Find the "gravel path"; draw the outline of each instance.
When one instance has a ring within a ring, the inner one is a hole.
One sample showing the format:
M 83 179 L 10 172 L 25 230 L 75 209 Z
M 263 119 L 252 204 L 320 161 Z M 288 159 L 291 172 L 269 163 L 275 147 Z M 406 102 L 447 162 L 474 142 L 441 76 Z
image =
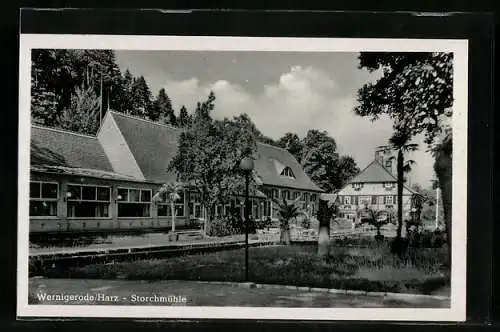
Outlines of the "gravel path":
M 97 304 L 120 305 L 173 305 L 206 306 L 303 307 L 332 308 L 446 308 L 450 306 L 450 301 L 416 296 L 409 296 L 402 299 L 395 299 L 388 296 L 377 296 L 353 295 L 292 289 L 272 288 L 247 288 L 235 286 L 187 281 L 159 281 L 155 282 L 116 280 L 60 279 L 32 278 L 29 283 L 29 292 L 43 304 Z M 59 300 L 50 300 L 50 295 L 57 295 L 62 296 L 74 296 L 66 302 Z

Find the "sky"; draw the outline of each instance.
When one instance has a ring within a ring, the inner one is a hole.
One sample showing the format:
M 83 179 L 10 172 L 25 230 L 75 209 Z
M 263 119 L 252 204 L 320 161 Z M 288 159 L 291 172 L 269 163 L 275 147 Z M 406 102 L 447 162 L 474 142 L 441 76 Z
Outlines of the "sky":
M 213 118 L 231 117 L 238 114 L 247 113 L 260 131 L 267 136 L 277 139 L 287 132 L 295 132 L 302 138 L 309 129 L 325 130 L 336 140 L 339 154 L 352 156 L 361 169 L 373 161 L 375 147 L 386 144 L 392 133 L 392 120 L 384 118 L 375 121 L 356 115 L 353 111 L 356 101 L 357 90 L 367 82 L 376 81 L 379 75 L 358 67 L 358 53 L 253 52 L 215 51 L 123 51 L 116 51 L 117 62 L 123 72 L 127 68 L 135 76 L 143 75 L 155 97 L 161 88 L 165 88 L 177 112 L 183 104 L 191 112 L 198 101 L 205 100 L 210 90 L 214 91 L 216 98 Z M 433 159 L 421 137 L 416 137 L 413 142 L 419 144 L 419 150 L 406 156 L 416 162 L 409 176 L 410 184 L 418 183 L 424 187 L 429 187 L 433 174 Z

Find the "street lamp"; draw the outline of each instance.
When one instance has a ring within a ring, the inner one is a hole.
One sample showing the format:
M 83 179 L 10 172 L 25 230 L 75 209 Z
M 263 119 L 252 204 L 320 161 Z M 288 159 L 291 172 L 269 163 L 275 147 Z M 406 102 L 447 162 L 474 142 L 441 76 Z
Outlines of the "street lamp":
M 249 185 L 250 175 L 254 167 L 254 163 L 252 158 L 246 157 L 241 160 L 240 165 L 240 169 L 244 172 L 245 176 L 245 281 L 248 281 L 248 235 L 249 229 L 248 231 L 249 223 Z

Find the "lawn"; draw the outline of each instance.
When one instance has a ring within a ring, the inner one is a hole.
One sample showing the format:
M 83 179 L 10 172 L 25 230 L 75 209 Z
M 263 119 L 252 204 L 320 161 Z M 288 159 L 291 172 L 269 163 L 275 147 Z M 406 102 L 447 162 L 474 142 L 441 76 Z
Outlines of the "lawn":
M 276 284 L 385 292 L 396 292 L 429 294 L 449 285 L 449 270 L 443 266 L 446 256 L 445 248 L 431 249 L 415 249 L 404 259 L 393 256 L 387 243 L 377 244 L 367 240 L 364 246 L 340 246 L 332 244 L 329 257 L 322 259 L 316 256 L 316 245 L 296 245 L 249 248 L 249 280 L 257 283 Z M 99 264 L 68 268 L 65 272 L 49 273 L 48 277 L 144 280 L 192 280 L 215 281 L 244 281 L 244 249 L 238 249 L 205 254 L 189 255 L 165 259 L 136 261 L 110 264 Z

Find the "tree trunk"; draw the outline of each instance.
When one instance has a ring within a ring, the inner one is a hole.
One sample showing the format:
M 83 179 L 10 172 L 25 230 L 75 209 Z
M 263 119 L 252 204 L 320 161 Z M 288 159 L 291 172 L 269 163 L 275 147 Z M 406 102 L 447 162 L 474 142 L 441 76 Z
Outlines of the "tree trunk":
M 322 225 L 319 227 L 318 248 L 318 254 L 320 257 L 324 257 L 328 256 L 329 252 L 329 246 L 330 242 L 329 229 L 327 226 Z
M 329 235 L 330 228 L 330 218 L 327 212 L 327 202 L 320 199 L 318 209 L 319 228 L 318 245 L 318 255 L 321 257 L 325 257 L 329 254 L 330 234 Z
M 175 206 L 173 200 L 171 203 L 170 209 L 171 207 L 171 230 L 173 234 L 175 231 Z
M 445 146 L 436 154 L 436 158 L 434 166 L 434 169 L 439 182 L 439 186 L 441 190 L 445 225 L 445 229 L 447 237 L 448 249 L 448 257 L 450 265 L 451 263 L 451 245 L 452 241 L 451 234 L 452 227 L 451 223 L 452 211 L 452 169 L 451 138 L 446 144 L 450 146 Z
M 287 224 L 282 226 L 281 228 L 280 235 L 280 244 L 290 245 L 291 241 L 290 230 L 289 221 L 287 221 Z
M 403 171 L 404 159 L 402 150 L 400 149 L 397 156 L 397 216 L 398 220 L 397 235 L 398 240 L 402 237 L 403 215 L 403 204 L 402 200 L 403 196 L 403 189 L 404 175 Z

